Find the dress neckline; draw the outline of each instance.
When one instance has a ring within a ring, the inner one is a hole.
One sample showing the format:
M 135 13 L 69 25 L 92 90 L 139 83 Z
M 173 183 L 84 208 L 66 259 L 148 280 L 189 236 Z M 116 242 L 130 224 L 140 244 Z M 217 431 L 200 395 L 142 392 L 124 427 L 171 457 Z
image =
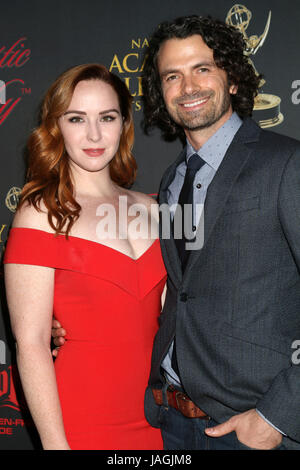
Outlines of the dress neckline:
M 138 261 L 142 258 L 159 242 L 159 238 L 155 239 L 153 243 L 137 258 L 134 258 L 116 249 L 104 244 L 97 242 L 93 240 L 87 239 L 80 237 L 69 235 L 68 237 L 75 240 L 79 240 L 81 242 L 87 242 L 92 244 L 110 250 L 127 258 L 133 262 L 137 262 Z M 12 227 L 11 230 L 24 230 L 40 232 L 44 234 L 55 236 L 55 233 L 45 231 L 40 229 L 25 227 Z M 55 237 L 63 238 L 67 241 L 66 237 L 62 234 L 59 234 Z

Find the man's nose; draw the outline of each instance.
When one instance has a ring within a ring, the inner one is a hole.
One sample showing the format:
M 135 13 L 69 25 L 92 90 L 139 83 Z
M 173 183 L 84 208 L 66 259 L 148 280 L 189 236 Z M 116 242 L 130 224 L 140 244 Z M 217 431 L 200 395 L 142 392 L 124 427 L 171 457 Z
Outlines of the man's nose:
M 182 82 L 182 92 L 185 94 L 193 94 L 197 89 L 198 91 L 200 86 L 198 82 L 198 81 L 195 80 L 195 76 L 194 78 L 193 75 L 185 75 Z

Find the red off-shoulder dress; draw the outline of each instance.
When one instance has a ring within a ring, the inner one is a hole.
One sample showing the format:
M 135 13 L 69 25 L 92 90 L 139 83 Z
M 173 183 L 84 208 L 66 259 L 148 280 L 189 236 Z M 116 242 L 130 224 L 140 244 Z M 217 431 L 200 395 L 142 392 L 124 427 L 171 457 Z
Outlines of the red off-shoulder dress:
M 161 254 L 159 240 L 155 240 L 145 253 L 136 260 L 102 244 L 77 237 L 56 236 L 41 230 L 26 228 L 11 228 L 3 262 L 44 266 L 55 268 L 55 285 L 53 313 L 67 331 L 66 342 L 55 361 L 55 369 L 66 434 L 71 449 L 163 449 L 160 431 L 150 426 L 144 416 L 144 394 L 149 374 L 153 340 L 157 330 L 160 311 L 160 300 L 166 279 L 166 273 Z

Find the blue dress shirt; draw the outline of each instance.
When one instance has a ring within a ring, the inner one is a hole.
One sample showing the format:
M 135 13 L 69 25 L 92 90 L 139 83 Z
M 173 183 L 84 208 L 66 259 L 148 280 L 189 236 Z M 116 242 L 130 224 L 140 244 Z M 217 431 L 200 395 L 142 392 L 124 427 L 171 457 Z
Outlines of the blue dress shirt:
M 212 181 L 236 133 L 242 124 L 242 121 L 236 113 L 233 113 L 223 126 L 218 129 L 216 133 L 211 136 L 200 149 L 194 149 L 187 139 L 186 160 L 178 165 L 174 179 L 169 186 L 167 196 L 172 218 L 176 209 L 180 192 L 183 185 L 188 160 L 195 152 L 206 162 L 195 175 L 194 184 L 194 191 L 193 198 L 195 207 L 204 207 L 208 186 Z M 180 386 L 181 384 L 179 378 L 171 366 L 171 361 L 173 349 L 173 341 L 162 364 L 162 366 L 165 371 L 167 379 L 175 385 Z M 197 226 L 201 215 L 201 211 L 195 211 L 194 219 Z

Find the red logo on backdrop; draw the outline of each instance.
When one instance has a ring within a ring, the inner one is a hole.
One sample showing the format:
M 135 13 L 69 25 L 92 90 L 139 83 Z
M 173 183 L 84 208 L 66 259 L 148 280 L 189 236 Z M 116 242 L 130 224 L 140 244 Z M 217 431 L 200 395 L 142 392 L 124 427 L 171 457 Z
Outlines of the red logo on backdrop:
M 0 46 L 0 82 L 1 86 L 0 95 L 0 125 L 4 123 L 5 121 L 25 95 L 30 94 L 32 89 L 26 87 L 23 80 L 19 78 L 15 78 L 5 82 L 3 77 L 2 70 L 15 68 L 19 69 L 25 65 L 30 60 L 31 50 L 25 47 L 25 43 L 27 39 L 26 37 L 22 37 L 9 46 Z M 7 97 L 12 93 L 15 97 Z
M 24 397 L 21 390 L 20 381 L 16 366 L 10 364 L 10 366 L 0 371 L 0 408 L 4 407 L 8 407 L 18 411 L 23 407 L 24 403 Z
M 34 425 L 28 413 L 28 409 L 26 405 L 25 398 L 21 386 L 20 378 L 15 365 L 10 366 L 0 370 L 0 440 L 2 436 L 13 436 L 17 429 L 22 428 L 26 425 L 26 427 Z M 20 413 L 19 417 L 15 415 L 15 412 Z M 7 409 L 14 410 L 11 414 Z M 27 419 L 23 419 L 25 415 Z

